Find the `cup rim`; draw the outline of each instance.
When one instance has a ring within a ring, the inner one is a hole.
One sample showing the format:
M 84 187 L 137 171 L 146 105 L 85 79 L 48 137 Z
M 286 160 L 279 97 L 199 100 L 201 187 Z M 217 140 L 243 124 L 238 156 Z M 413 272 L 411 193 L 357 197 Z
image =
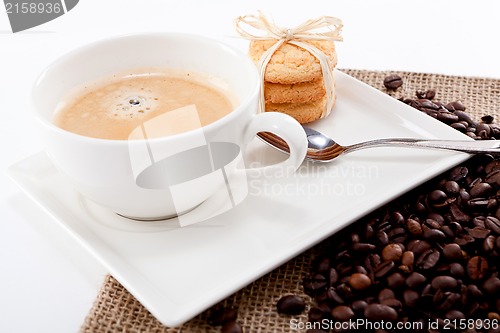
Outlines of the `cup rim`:
M 113 36 L 97 40 L 78 47 L 60 56 L 47 65 L 39 74 L 32 85 L 30 99 L 30 108 L 33 115 L 41 124 L 49 129 L 69 138 L 90 141 L 88 142 L 109 145 L 121 145 L 125 144 L 130 145 L 133 141 L 141 145 L 144 141 L 153 142 L 158 142 L 182 139 L 186 139 L 192 135 L 196 135 L 201 131 L 209 131 L 216 128 L 226 126 L 244 110 L 260 92 L 260 83 L 258 70 L 252 60 L 244 53 L 232 46 L 227 44 L 220 40 L 206 36 L 194 34 L 178 32 L 140 32 Z M 249 67 L 254 69 L 252 72 L 257 84 L 244 100 L 239 101 L 237 106 L 229 113 L 223 117 L 209 124 L 196 129 L 191 130 L 173 135 L 146 139 L 122 140 L 106 139 L 86 136 L 62 129 L 41 115 L 35 103 L 35 91 L 47 72 L 66 60 L 77 55 L 82 52 L 108 43 L 113 41 L 141 37 L 152 37 L 150 36 L 163 37 L 181 37 L 196 40 L 201 40 L 216 44 L 230 51 L 243 60 L 242 64 L 246 63 Z

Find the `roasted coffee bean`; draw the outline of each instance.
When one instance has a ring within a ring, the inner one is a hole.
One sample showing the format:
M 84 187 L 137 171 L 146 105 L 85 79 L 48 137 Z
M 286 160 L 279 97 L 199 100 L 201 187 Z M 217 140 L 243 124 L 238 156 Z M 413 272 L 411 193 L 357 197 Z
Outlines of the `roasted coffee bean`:
M 382 304 L 390 307 L 396 310 L 400 310 L 402 307 L 402 302 L 397 299 L 393 298 L 391 299 L 387 299 L 383 300 L 380 304 Z
M 336 284 L 339 278 L 338 272 L 334 268 L 330 268 L 329 273 L 329 284 L 332 285 Z
M 224 324 L 221 329 L 221 333 L 242 333 L 243 331 L 243 330 L 240 324 L 239 324 L 235 321 L 231 321 Z
M 500 235 L 500 220 L 495 217 L 491 216 L 488 216 L 484 221 L 485 227 L 487 228 L 498 235 Z
M 471 237 L 478 239 L 483 239 L 487 237 L 491 231 L 483 227 L 477 226 L 471 229 L 467 228 L 466 229 L 466 230 Z
M 416 265 L 421 269 L 425 270 L 433 268 L 436 265 L 440 258 L 440 254 L 437 250 L 429 249 L 420 255 L 416 261 Z
M 321 291 L 325 288 L 327 287 L 327 281 L 325 277 L 321 274 L 314 274 L 314 276 L 304 280 L 304 288 L 313 291 Z
M 212 313 L 210 315 L 208 320 L 209 324 L 215 326 L 222 325 L 227 322 L 234 321 L 237 319 L 237 312 L 234 308 L 226 307 L 221 307 L 214 309 Z
M 413 289 L 418 287 L 425 283 L 427 280 L 427 278 L 423 275 L 422 274 L 417 272 L 412 272 L 407 278 L 405 282 L 407 286 Z
M 351 248 L 354 252 L 361 253 L 366 253 L 373 252 L 376 250 L 376 246 L 372 244 L 366 243 L 354 243 L 356 244 L 352 244 Z
M 401 259 L 403 251 L 399 245 L 397 244 L 387 244 L 382 251 L 382 259 L 385 261 L 396 261 Z
M 483 198 L 489 195 L 489 194 L 492 190 L 491 184 L 479 182 L 472 187 L 470 191 L 471 198 L 475 198 L 479 197 Z
M 436 229 L 429 229 L 423 232 L 423 238 L 431 242 L 441 242 L 445 240 L 446 239 L 446 235 L 440 230 Z
M 462 251 L 461 247 L 458 244 L 452 243 L 448 244 L 446 244 L 443 248 L 443 254 L 445 258 L 451 260 L 455 260 L 462 259 L 463 257 Z
M 344 304 L 344 299 L 342 298 L 334 287 L 330 287 L 326 292 L 327 298 L 332 301 L 339 304 Z
M 423 253 L 431 248 L 431 246 L 427 241 L 421 240 L 412 240 L 408 245 L 408 250 L 414 252 L 415 256 L 417 256 Z
M 401 77 L 398 75 L 393 74 L 395 75 L 390 75 L 385 78 L 383 82 L 384 86 L 388 89 L 391 90 L 395 90 L 403 85 L 403 81 Z
M 316 307 L 311 307 L 308 312 L 308 321 L 313 322 L 318 322 L 322 320 L 324 315 L 323 311 L 320 308 Z
M 408 289 L 403 292 L 403 298 L 404 304 L 410 307 L 415 307 L 420 297 L 420 296 L 418 292 L 413 290 Z
M 350 307 L 343 305 L 339 305 L 341 306 L 336 306 L 332 311 L 331 313 L 333 318 L 338 321 L 346 321 L 354 317 L 354 313 L 352 309 Z
M 382 263 L 375 269 L 375 276 L 378 278 L 380 278 L 387 275 L 395 266 L 395 263 L 392 261 L 386 261 Z
M 447 198 L 447 197 L 446 193 L 440 190 L 433 190 L 429 195 L 429 201 L 434 204 L 438 204 L 444 202 Z
M 437 276 L 432 280 L 431 284 L 432 288 L 437 289 L 445 289 L 447 290 L 457 288 L 458 284 L 457 280 L 452 277 L 448 276 Z
M 358 290 L 362 290 L 367 288 L 371 286 L 371 281 L 369 277 L 365 274 L 359 273 L 355 273 L 350 276 L 349 281 L 350 286 L 354 289 Z
M 465 274 L 465 270 L 464 266 L 458 263 L 454 263 L 450 264 L 450 274 L 455 277 L 459 278 L 464 276 Z
M 305 302 L 303 298 L 295 295 L 287 295 L 282 297 L 281 297 L 277 303 L 277 309 L 278 313 L 282 314 L 291 315 L 297 315 L 303 312 L 305 308 Z
M 386 232 L 382 231 L 378 231 L 377 234 L 378 242 L 382 245 L 387 245 L 389 242 L 389 238 Z
M 401 286 L 405 283 L 405 278 L 401 273 L 397 272 L 395 272 L 388 276 L 386 280 L 389 288 L 397 288 Z
M 439 111 L 437 114 L 437 119 L 443 122 L 448 124 L 452 124 L 458 122 L 459 120 L 458 116 L 448 111 Z
M 364 312 L 364 316 L 369 320 L 374 321 L 379 321 L 383 320 L 388 321 L 393 321 L 397 320 L 398 316 L 397 311 L 392 308 L 386 305 L 380 304 L 374 303 L 376 304 L 369 304 L 366 308 Z
M 402 264 L 408 266 L 408 267 L 412 267 L 414 262 L 414 253 L 410 251 L 405 251 L 402 256 L 401 261 Z
M 460 294 L 448 291 L 444 292 L 440 289 L 434 294 L 433 301 L 436 306 L 436 309 L 441 310 L 448 310 L 452 308 L 454 304 L 460 300 L 461 298 Z
M 379 292 L 378 297 L 379 302 L 381 302 L 386 299 L 395 298 L 395 294 L 394 294 L 393 290 L 392 290 L 388 288 L 384 288 Z
M 417 236 L 422 234 L 422 229 L 421 224 L 417 221 L 413 219 L 408 219 L 406 225 L 407 228 L 409 232 L 413 235 Z
M 466 318 L 464 314 L 461 311 L 457 310 L 451 310 L 447 312 L 444 317 L 445 318 L 449 320 L 457 320 L 464 319 Z
M 494 117 L 490 115 L 484 115 L 486 116 L 482 116 L 481 119 L 484 123 L 489 124 L 490 124 L 494 121 Z
M 449 179 L 453 181 L 460 182 L 464 179 L 465 179 L 468 174 L 468 171 L 467 167 L 461 166 L 453 168 L 450 174 Z
M 467 263 L 467 272 L 469 277 L 474 280 L 479 280 L 483 278 L 486 274 L 488 270 L 489 266 L 487 260 L 480 256 L 473 256 Z
M 356 300 L 351 304 L 351 308 L 352 308 L 354 312 L 359 313 L 363 313 L 366 308 L 368 305 L 368 303 L 366 301 L 362 300 Z
M 460 122 L 457 122 L 450 124 L 451 127 L 463 133 L 465 133 L 467 129 L 467 126 Z
M 454 101 L 449 103 L 446 105 L 451 107 L 454 112 L 456 110 L 461 111 L 465 111 L 466 109 L 466 107 L 459 101 Z
M 492 277 L 488 279 L 483 283 L 483 289 L 486 293 L 491 295 L 500 292 L 500 279 L 497 277 Z
M 495 250 L 495 243 L 496 239 L 495 236 L 489 235 L 491 236 L 486 237 L 483 242 L 483 246 L 482 248 L 484 252 L 489 253 Z

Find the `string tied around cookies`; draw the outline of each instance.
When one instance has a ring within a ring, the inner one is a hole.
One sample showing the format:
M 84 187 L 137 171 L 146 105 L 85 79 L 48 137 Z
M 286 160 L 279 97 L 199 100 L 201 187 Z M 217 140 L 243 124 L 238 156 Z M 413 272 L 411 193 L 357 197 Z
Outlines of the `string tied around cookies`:
M 321 118 L 327 117 L 333 107 L 334 99 L 334 82 L 333 73 L 330 69 L 329 62 L 327 56 L 317 48 L 307 41 L 314 40 L 342 41 L 341 31 L 343 24 L 340 19 L 330 16 L 322 16 L 315 19 L 308 20 L 294 28 L 282 28 L 270 21 L 260 12 L 258 15 L 246 15 L 236 18 L 234 22 L 236 32 L 243 38 L 253 41 L 258 40 L 276 40 L 276 43 L 264 52 L 258 62 L 258 66 L 261 77 L 261 88 L 260 109 L 262 113 L 265 109 L 264 86 L 264 79 L 265 71 L 270 60 L 274 53 L 285 43 L 289 43 L 295 45 L 308 51 L 319 60 L 323 77 L 327 100 L 326 106 L 322 113 Z

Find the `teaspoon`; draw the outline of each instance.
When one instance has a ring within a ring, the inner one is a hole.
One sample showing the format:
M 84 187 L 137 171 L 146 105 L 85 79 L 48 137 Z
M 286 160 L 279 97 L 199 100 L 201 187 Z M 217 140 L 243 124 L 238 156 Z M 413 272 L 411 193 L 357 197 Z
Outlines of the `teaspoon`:
M 450 150 L 474 154 L 483 153 L 496 154 L 500 153 L 500 141 L 490 140 L 475 141 L 469 140 L 446 140 L 426 139 L 404 138 L 392 138 L 371 140 L 350 145 L 342 146 L 326 135 L 309 127 L 303 126 L 307 136 L 308 144 L 308 150 L 306 155 L 306 159 L 322 162 L 329 162 L 342 155 L 358 150 L 375 147 L 392 146 L 435 149 Z M 282 152 L 289 153 L 289 148 L 285 141 L 273 134 L 268 132 L 260 132 L 258 135 L 262 140 Z

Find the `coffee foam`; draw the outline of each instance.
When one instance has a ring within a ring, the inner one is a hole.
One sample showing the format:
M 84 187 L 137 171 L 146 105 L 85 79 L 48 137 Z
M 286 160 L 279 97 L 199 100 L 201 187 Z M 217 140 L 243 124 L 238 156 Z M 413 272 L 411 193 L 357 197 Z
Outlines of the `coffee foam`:
M 170 69 L 142 69 L 102 79 L 78 89 L 59 105 L 54 121 L 59 126 L 75 133 L 94 137 L 125 140 L 134 128 L 164 113 L 190 105 L 194 105 L 199 115 L 200 121 L 203 126 L 217 120 L 233 110 L 235 102 L 234 98 L 222 81 L 200 74 Z M 191 128 L 185 124 L 177 124 L 182 128 Z

